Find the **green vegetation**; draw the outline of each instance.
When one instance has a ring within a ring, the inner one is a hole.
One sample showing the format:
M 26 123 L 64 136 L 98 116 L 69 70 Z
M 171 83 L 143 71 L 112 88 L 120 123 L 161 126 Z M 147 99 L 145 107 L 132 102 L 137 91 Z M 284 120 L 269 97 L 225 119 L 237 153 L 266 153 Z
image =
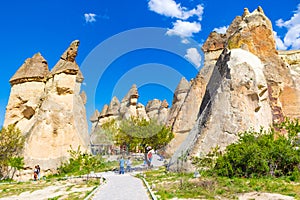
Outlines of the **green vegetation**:
M 199 172 L 199 177 L 192 173 L 172 173 L 163 168 L 159 170 L 146 172 L 144 175 L 149 184 L 154 186 L 154 190 L 159 199 L 184 198 L 215 199 L 237 199 L 239 193 L 256 192 L 260 192 L 277 193 L 295 197 L 295 199 L 300 199 L 300 153 L 299 149 L 300 143 L 299 135 L 300 131 L 300 125 L 298 120 L 291 120 L 287 119 L 282 123 L 276 125 L 268 131 L 261 130 L 260 132 L 248 131 L 240 134 L 240 139 L 235 143 L 228 146 L 225 151 L 221 152 L 218 146 L 214 148 L 206 156 L 193 158 L 193 163 Z
M 295 199 L 300 199 L 300 183 L 291 182 L 289 179 L 281 178 L 266 177 L 258 178 L 241 178 L 237 177 L 231 178 L 205 174 L 198 178 L 194 178 L 194 173 L 174 173 L 166 171 L 163 167 L 158 170 L 147 171 L 144 175 L 149 184 L 154 187 L 154 191 L 158 199 L 184 198 L 201 199 L 237 199 L 237 195 L 240 193 L 253 192 L 264 192 L 277 193 L 295 197 Z
M 4 184 L 0 184 L 0 198 L 13 196 L 15 195 L 19 195 L 24 192 L 33 192 L 39 190 L 45 190 L 43 199 L 47 198 L 48 194 L 53 197 L 47 199 L 83 199 L 96 188 L 99 184 L 99 179 L 90 179 L 88 182 L 81 178 L 73 179 L 71 181 L 65 180 L 60 180 L 52 178 L 45 181 L 44 180 L 36 181 L 20 182 L 16 183 L 16 182 Z M 58 187 L 54 192 L 53 187 Z M 47 189 L 48 187 L 52 188 L 51 190 Z M 65 193 L 62 196 L 61 192 Z
M 131 119 L 121 121 L 121 123 L 118 130 L 118 134 L 116 136 L 116 143 L 120 145 L 125 144 L 129 147 L 130 150 L 135 151 L 137 147 L 143 152 L 146 146 L 150 146 L 155 149 L 159 149 L 165 146 L 175 137 L 169 128 L 159 123 L 155 120 L 149 120 L 134 118 L 129 118 Z
M 97 172 L 110 170 L 118 166 L 118 165 L 117 161 L 111 162 L 105 161 L 105 159 L 100 156 L 95 156 L 81 151 L 79 146 L 77 150 L 72 150 L 74 149 L 69 150 L 70 156 L 70 160 L 64 163 L 58 168 L 58 172 L 59 172 L 58 176 L 71 175 L 81 175 L 88 174 L 92 171 Z
M 299 180 L 300 176 L 300 150 L 296 147 L 298 139 L 297 134 L 300 127 L 298 121 L 293 121 L 287 120 L 276 127 L 288 132 L 285 136 L 273 129 L 269 131 L 263 131 L 257 132 L 251 131 L 242 133 L 238 142 L 230 145 L 226 149 L 225 153 L 217 158 L 215 167 L 213 168 L 214 172 L 221 176 L 234 177 L 254 177 L 273 176 L 277 177 L 284 176 L 291 176 L 291 180 Z
M 23 161 L 23 157 L 19 156 L 22 151 L 24 147 L 25 137 L 22 135 L 20 130 L 15 127 L 15 125 L 10 125 L 6 128 L 3 127 L 0 131 L 0 180 L 5 179 L 12 179 L 17 169 L 21 169 L 24 165 Z

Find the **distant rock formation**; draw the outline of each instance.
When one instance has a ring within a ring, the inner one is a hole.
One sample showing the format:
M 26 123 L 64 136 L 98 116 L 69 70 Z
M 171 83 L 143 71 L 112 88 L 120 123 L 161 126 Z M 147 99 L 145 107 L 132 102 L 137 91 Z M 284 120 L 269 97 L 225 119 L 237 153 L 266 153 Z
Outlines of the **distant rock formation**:
M 189 157 L 205 155 L 214 147 L 218 145 L 223 149 L 229 144 L 236 141 L 238 138 L 237 133 L 252 128 L 257 131 L 261 126 L 267 127 L 274 123 L 282 121 L 284 116 L 300 118 L 300 111 L 299 102 L 300 97 L 299 90 L 299 52 L 280 52 L 279 56 L 275 46 L 275 41 L 271 22 L 265 15 L 261 7 L 259 7 L 251 13 L 245 8 L 244 14 L 235 18 L 227 30 L 225 34 L 211 33 L 202 48 L 205 55 L 205 64 L 197 76 L 197 77 L 204 86 L 196 92 L 198 96 L 197 100 L 201 100 L 200 106 L 197 112 L 197 119 L 192 129 L 172 157 L 170 163 L 170 169 L 176 169 L 176 163 L 181 156 L 186 155 Z M 205 93 L 203 97 L 203 88 L 205 88 Z M 205 79 L 205 73 L 209 79 Z M 193 108 L 198 108 L 196 104 Z
M 147 103 L 146 107 L 142 104 L 138 102 L 139 95 L 137 87 L 134 83 L 129 91 L 125 96 L 120 103 L 117 97 L 113 97 L 109 105 L 104 105 L 100 114 L 97 109 L 94 113 L 90 118 L 90 120 L 92 123 L 92 128 L 91 132 L 93 133 L 97 127 L 100 127 L 107 122 L 113 119 L 117 120 L 128 119 L 131 117 L 136 117 L 142 119 L 147 119 L 145 120 L 153 119 L 157 120 L 160 124 L 165 124 L 169 113 L 169 106 L 166 100 L 161 101 L 157 99 L 152 100 Z
M 25 165 L 29 168 L 39 164 L 43 170 L 51 169 L 56 169 L 69 155 L 70 146 L 76 149 L 79 145 L 83 151 L 89 151 L 89 139 L 85 108 L 86 96 L 84 92 L 79 95 L 83 76 L 75 60 L 79 43 L 76 39 L 63 54 L 58 62 L 50 73 L 46 60 L 39 53 L 28 59 L 24 63 L 10 80 L 11 87 L 11 91 L 5 117 L 4 126 L 11 124 L 15 124 L 27 138 L 25 143 L 24 156 Z

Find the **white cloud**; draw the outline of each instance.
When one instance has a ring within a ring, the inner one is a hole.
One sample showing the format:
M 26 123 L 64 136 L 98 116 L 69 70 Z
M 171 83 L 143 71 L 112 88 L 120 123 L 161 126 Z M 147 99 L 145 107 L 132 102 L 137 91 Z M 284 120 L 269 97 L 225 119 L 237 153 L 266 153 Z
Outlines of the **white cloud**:
M 228 26 L 221 26 L 223 27 L 215 28 L 212 30 L 216 32 L 218 33 L 225 34 L 228 28 Z
M 184 44 L 189 44 L 191 42 L 186 38 L 184 38 L 180 41 Z
M 180 3 L 178 4 L 173 0 L 151 0 L 148 2 L 148 6 L 150 10 L 162 15 L 169 17 L 176 18 L 180 19 L 185 20 L 193 16 L 197 16 L 199 20 L 202 20 L 203 10 L 203 6 L 199 4 L 197 7 L 191 10 L 189 10 L 185 7 L 182 7 Z
M 96 22 L 96 17 L 95 19 L 96 15 L 97 14 L 91 13 L 85 13 L 84 15 L 86 23 L 89 23 Z
M 277 45 L 279 47 L 284 47 L 294 49 L 299 49 L 300 47 L 300 4 L 298 4 L 297 9 L 294 13 L 294 14 L 289 20 L 285 21 L 282 19 L 280 19 L 276 21 L 276 25 L 281 28 L 286 28 L 287 30 L 287 32 L 285 36 L 284 37 L 283 41 L 276 35 L 278 34 L 275 35 L 276 39 Z
M 277 32 L 273 31 L 275 39 L 277 49 L 280 50 L 286 50 L 287 48 L 282 40 L 277 34 Z
M 167 34 L 167 35 L 171 36 L 172 35 L 176 35 L 182 37 L 182 38 L 189 37 L 193 36 L 194 33 L 199 33 L 197 32 L 201 31 L 201 24 L 196 22 L 191 22 L 179 20 L 177 20 L 177 21 L 173 23 L 173 27 L 172 29 L 168 29 Z
M 187 49 L 187 51 L 185 57 L 186 58 L 195 65 L 195 66 L 200 67 L 201 61 L 201 56 L 197 49 L 195 48 L 191 48 Z

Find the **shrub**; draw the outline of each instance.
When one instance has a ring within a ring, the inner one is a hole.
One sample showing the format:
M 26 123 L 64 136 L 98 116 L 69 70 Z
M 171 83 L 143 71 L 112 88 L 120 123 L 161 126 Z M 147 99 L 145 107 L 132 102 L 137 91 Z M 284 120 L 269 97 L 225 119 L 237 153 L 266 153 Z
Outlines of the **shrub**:
M 95 171 L 104 167 L 105 163 L 103 158 L 99 156 L 94 156 L 90 154 L 82 152 L 80 149 L 80 145 L 77 150 L 72 150 L 74 149 L 69 150 L 70 156 L 69 160 L 61 165 L 58 169 L 60 175 L 64 174 L 81 175 L 90 173 L 91 171 Z
M 300 150 L 296 147 L 297 135 L 300 127 L 297 120 L 291 121 L 287 119 L 284 123 L 275 126 L 281 133 L 278 132 L 273 129 L 266 131 L 261 130 L 260 132 L 248 131 L 241 134 L 238 142 L 232 144 L 227 147 L 224 154 L 218 157 L 215 165 L 214 170 L 218 175 L 232 177 L 247 177 L 276 176 L 287 176 L 299 174 L 300 166 Z M 282 132 L 288 132 L 285 136 Z

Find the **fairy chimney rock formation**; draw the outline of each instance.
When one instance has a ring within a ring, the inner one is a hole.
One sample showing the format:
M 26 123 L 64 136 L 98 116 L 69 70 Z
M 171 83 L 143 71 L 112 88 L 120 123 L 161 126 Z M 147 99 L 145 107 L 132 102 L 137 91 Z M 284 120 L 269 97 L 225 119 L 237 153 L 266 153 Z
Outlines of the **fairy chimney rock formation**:
M 11 79 L 10 82 L 12 86 L 10 97 L 7 107 L 4 126 L 11 124 L 15 124 L 27 138 L 25 143 L 24 156 L 25 166 L 32 167 L 38 163 L 43 170 L 52 169 L 56 169 L 61 163 L 69 157 L 70 146 L 76 149 L 79 145 L 83 151 L 89 151 L 88 143 L 89 145 L 88 129 L 84 104 L 84 99 L 79 94 L 81 84 L 83 77 L 75 60 L 79 43 L 79 41 L 74 41 L 61 57 L 61 58 L 50 73 L 45 59 L 39 54 L 34 55 L 32 59 L 27 59 L 25 62 Z
M 137 114 L 138 118 L 147 120 L 148 122 L 149 118 L 147 114 L 146 111 L 146 110 L 144 105 L 140 103 L 138 103 L 136 109 L 137 107 Z
M 11 86 L 22 83 L 29 82 L 45 82 L 46 80 L 45 78 L 48 76 L 49 72 L 48 66 L 47 62 L 40 53 L 36 53 L 32 58 L 28 58 L 24 63 L 17 71 L 10 80 L 9 83 L 10 81 Z
M 181 107 L 190 88 L 190 83 L 183 77 L 180 81 L 174 93 L 172 105 L 167 121 L 167 125 L 171 127 L 172 127 L 174 122 Z
M 93 122 L 94 122 L 98 121 L 100 116 L 100 112 L 96 109 L 92 116 L 90 117 L 90 121 Z
M 199 108 L 196 122 L 192 129 L 172 157 L 170 163 L 170 169 L 175 168 L 175 164 L 182 154 L 186 154 L 191 157 L 204 155 L 217 145 L 223 149 L 228 145 L 238 139 L 237 133 L 252 128 L 259 130 L 260 126 L 267 127 L 271 124 L 282 121 L 284 116 L 291 117 L 300 117 L 299 99 L 299 86 L 297 82 L 299 75 L 295 70 L 297 65 L 292 67 L 291 64 L 287 64 L 289 59 L 296 60 L 297 54 L 290 56 L 283 53 L 279 56 L 277 51 L 271 22 L 264 13 L 261 7 L 259 7 L 250 13 L 248 9 L 244 9 L 243 15 L 235 18 L 227 30 L 225 34 L 211 33 L 207 40 L 202 47 L 205 55 L 205 64 L 197 76 L 199 80 L 203 79 L 205 85 L 203 74 L 211 73 L 205 87 L 205 93 L 201 100 L 201 104 Z
M 134 83 L 131 88 L 127 94 L 123 99 L 121 103 L 120 113 L 121 113 L 122 118 L 128 119 L 131 117 L 136 117 L 137 115 L 136 108 L 139 95 L 138 94 L 137 86 Z
M 155 99 L 148 101 L 148 102 L 146 106 L 146 112 L 149 118 L 152 119 L 157 120 L 159 123 L 164 124 L 165 124 L 168 116 L 169 110 L 169 106 L 166 100 L 160 101 L 162 100 Z
M 115 96 L 114 96 L 111 101 L 108 108 L 107 113 L 107 115 L 114 117 L 118 117 L 119 116 L 119 112 L 120 106 L 121 105 L 117 97 Z
M 134 83 L 129 91 L 124 97 L 120 103 L 117 97 L 113 97 L 109 105 L 104 105 L 103 109 L 98 118 L 96 117 L 97 113 L 93 115 L 90 119 L 92 123 L 92 132 L 106 123 L 114 119 L 117 121 L 127 119 L 134 117 L 141 119 L 150 120 L 150 119 L 157 120 L 160 124 L 165 124 L 169 114 L 169 103 L 165 100 L 161 101 L 157 99 L 148 102 L 146 107 L 142 104 L 138 102 L 139 95 L 137 87 Z
M 5 127 L 11 124 L 16 124 L 19 129 L 24 133 L 28 132 L 35 121 L 35 118 L 33 117 L 38 110 L 41 103 L 41 99 L 44 95 L 45 83 L 50 72 L 48 68 L 47 62 L 39 52 L 31 58 L 26 59 L 24 63 L 17 71 L 10 80 L 11 90 L 9 100 L 6 109 L 6 113 L 4 123 Z

